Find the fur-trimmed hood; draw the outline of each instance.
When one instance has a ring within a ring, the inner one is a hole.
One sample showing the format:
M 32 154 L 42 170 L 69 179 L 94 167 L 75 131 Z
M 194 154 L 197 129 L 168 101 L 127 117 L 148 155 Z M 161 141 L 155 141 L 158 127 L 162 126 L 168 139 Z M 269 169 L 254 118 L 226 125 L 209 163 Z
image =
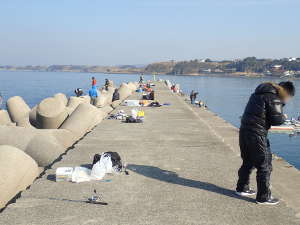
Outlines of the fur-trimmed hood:
M 256 94 L 273 93 L 272 94 L 278 95 L 278 96 L 281 100 L 285 99 L 288 95 L 284 88 L 277 84 L 272 82 L 266 82 L 261 84 L 256 88 L 255 93 Z

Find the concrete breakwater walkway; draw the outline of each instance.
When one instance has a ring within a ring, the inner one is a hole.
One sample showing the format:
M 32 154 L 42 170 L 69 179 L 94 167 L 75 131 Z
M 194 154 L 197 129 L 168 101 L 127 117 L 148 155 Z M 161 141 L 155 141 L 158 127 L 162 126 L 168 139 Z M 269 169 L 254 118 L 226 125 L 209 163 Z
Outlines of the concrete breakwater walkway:
M 235 224 L 254 225 L 300 225 L 300 220 L 296 216 L 299 211 L 299 188 L 300 178 L 299 171 L 290 167 L 283 161 L 275 160 L 274 171 L 273 194 L 284 200 L 277 206 L 269 207 L 256 205 L 253 198 L 237 198 L 232 191 L 235 187 L 237 170 L 240 165 L 237 148 L 237 130 L 232 126 L 210 112 L 193 107 L 185 103 L 184 99 L 170 92 L 163 83 L 157 83 L 156 90 L 156 97 L 161 103 L 168 102 L 172 105 L 158 108 L 145 107 L 145 122 L 141 124 L 128 124 L 115 120 L 104 120 L 91 132 L 80 141 L 58 162 L 53 165 L 42 178 L 35 181 L 28 190 L 22 192 L 22 196 L 14 204 L 10 204 L 0 215 L 0 224 L 28 224 L 109 224 L 131 225 L 158 224 L 182 224 L 231 225 Z M 105 151 L 117 151 L 128 164 L 129 176 L 123 175 L 107 177 L 112 182 L 90 182 L 77 184 L 66 182 L 53 182 L 53 175 L 57 167 L 66 166 L 76 166 L 91 163 L 93 155 Z M 103 196 L 108 205 L 106 206 L 88 204 L 75 201 L 84 199 L 92 194 L 93 189 L 97 189 Z M 128 114 L 132 108 L 121 106 L 117 109 L 124 109 Z M 139 94 L 133 94 L 130 99 L 140 98 Z M 256 184 L 252 179 L 253 188 Z

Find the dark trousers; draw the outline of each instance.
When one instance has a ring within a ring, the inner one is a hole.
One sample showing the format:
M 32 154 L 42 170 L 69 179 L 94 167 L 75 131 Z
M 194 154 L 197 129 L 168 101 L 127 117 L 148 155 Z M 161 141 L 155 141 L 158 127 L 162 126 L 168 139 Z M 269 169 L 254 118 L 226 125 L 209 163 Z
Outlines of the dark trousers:
M 96 105 L 96 101 L 97 97 L 91 97 L 90 101 L 90 105 L 91 104 L 95 106 Z
M 261 201 L 265 201 L 271 197 L 270 184 L 270 177 L 272 169 L 272 153 L 271 153 L 269 141 L 266 136 L 257 134 L 251 131 L 247 131 L 240 129 L 240 135 L 239 139 L 240 145 L 241 155 L 243 162 L 241 167 L 238 172 L 239 177 L 236 190 L 240 192 L 249 189 L 249 181 L 251 172 L 255 167 L 257 170 L 256 180 L 257 182 L 257 193 L 256 200 Z

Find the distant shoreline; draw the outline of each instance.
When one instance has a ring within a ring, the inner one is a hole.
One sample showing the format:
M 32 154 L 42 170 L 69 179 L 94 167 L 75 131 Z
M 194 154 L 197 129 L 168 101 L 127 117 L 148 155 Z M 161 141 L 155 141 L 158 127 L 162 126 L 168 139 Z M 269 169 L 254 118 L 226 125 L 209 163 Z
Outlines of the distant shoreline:
M 203 73 L 183 74 L 177 74 L 157 73 L 148 73 L 132 71 L 116 71 L 112 72 L 98 71 L 96 72 L 92 71 L 88 71 L 68 70 L 46 71 L 47 70 L 16 70 L 18 69 L 6 70 L 0 69 L 0 72 L 41 72 L 54 73 L 58 72 L 69 73 L 74 73 L 101 74 L 105 74 L 110 75 L 108 74 L 123 75 L 127 75 L 125 74 L 132 75 L 143 75 L 168 76 L 199 76 L 199 77 L 203 76 L 210 77 L 208 76 L 217 77 L 234 77 L 253 78 L 268 77 L 272 78 L 285 79 L 278 76 L 269 76 L 262 73 L 247 73 L 243 72 L 227 73 L 212 73 L 214 72 L 208 73 Z M 295 79 L 299 78 L 293 77 L 291 78 Z

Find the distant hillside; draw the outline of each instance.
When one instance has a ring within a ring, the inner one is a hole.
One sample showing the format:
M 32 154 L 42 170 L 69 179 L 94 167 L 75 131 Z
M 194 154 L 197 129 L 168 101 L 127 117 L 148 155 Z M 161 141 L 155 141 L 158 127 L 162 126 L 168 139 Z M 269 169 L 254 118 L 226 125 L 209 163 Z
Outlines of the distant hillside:
M 165 62 L 155 63 L 149 65 L 145 68 L 145 72 L 148 73 L 170 74 L 177 75 L 184 74 L 197 75 L 202 73 L 211 72 L 221 72 L 228 71 L 227 65 L 231 63 L 230 61 L 214 62 L 208 59 L 204 61 L 200 61 L 196 59 L 195 60 L 174 62 L 176 61 Z
M 264 74 L 276 76 L 300 76 L 300 58 L 267 59 L 258 59 L 254 57 L 248 57 L 241 60 L 233 60 L 213 61 L 209 59 L 202 60 L 178 61 L 157 62 L 147 65 L 128 65 L 106 66 L 67 65 L 34 66 L 31 65 L 27 66 L 0 66 L 0 70 L 19 71 L 38 71 L 61 72 L 74 72 L 97 73 L 142 74 L 140 73 L 153 74 L 188 75 L 200 75 L 213 73 L 216 74 L 226 74 L 252 76 L 260 76 Z
M 241 75 L 245 75 L 256 76 L 265 74 L 277 76 L 292 75 L 300 75 L 300 58 L 296 58 L 272 59 L 258 59 L 254 57 L 248 57 L 242 60 L 233 60 L 213 61 L 209 59 L 203 60 L 199 60 L 181 61 L 177 62 L 173 61 L 165 62 L 153 63 L 149 65 L 145 68 L 145 72 L 148 73 L 168 74 L 175 75 L 199 75 L 213 73 Z
M 159 62 L 151 64 L 148 65 L 145 69 L 145 73 L 152 73 L 167 74 L 171 73 L 173 69 L 175 64 L 174 61 L 169 61 L 171 62 Z
M 131 65 L 111 66 L 97 66 L 75 65 L 61 65 L 39 66 L 33 66 L 29 65 L 31 66 L 0 66 L 0 70 L 17 71 L 35 71 L 56 72 L 75 72 L 96 73 L 131 73 L 135 74 L 136 73 L 140 73 L 144 72 L 144 67 Z

